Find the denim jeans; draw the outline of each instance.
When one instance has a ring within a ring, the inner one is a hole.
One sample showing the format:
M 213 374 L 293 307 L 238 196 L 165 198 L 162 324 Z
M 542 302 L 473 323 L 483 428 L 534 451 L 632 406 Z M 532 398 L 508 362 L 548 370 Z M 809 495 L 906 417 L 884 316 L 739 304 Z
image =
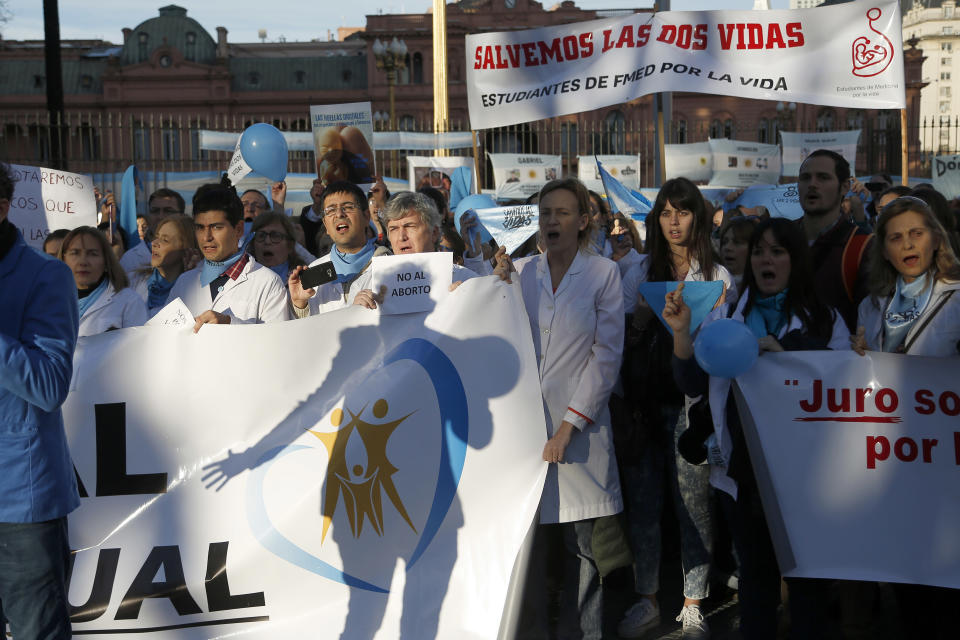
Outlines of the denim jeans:
M 630 543 L 634 553 L 635 589 L 638 594 L 653 594 L 658 593 L 661 551 L 661 518 L 665 492 L 669 491 L 677 518 L 680 534 L 684 597 L 699 600 L 709 596 L 709 573 L 713 549 L 713 519 L 710 507 L 709 465 L 690 465 L 677 451 L 677 441 L 687 425 L 685 412 L 677 407 L 663 407 L 658 432 L 645 446 L 638 464 L 621 467 Z
M 0 523 L 0 608 L 8 620 L 14 637 L 24 640 L 53 640 L 70 639 L 71 633 L 67 595 L 67 573 L 70 553 L 67 531 L 67 517 L 39 523 Z

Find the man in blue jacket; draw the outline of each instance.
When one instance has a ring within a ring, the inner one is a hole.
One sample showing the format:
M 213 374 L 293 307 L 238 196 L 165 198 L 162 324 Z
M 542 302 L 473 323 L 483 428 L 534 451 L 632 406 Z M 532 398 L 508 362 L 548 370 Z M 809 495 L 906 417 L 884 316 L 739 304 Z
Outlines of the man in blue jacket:
M 19 231 L 7 218 L 14 185 L 9 168 L 0 163 L 0 604 L 15 637 L 33 640 L 71 638 L 66 578 L 69 561 L 67 515 L 80 504 L 60 408 L 68 394 L 79 321 L 76 288 L 68 266 L 28 247 Z

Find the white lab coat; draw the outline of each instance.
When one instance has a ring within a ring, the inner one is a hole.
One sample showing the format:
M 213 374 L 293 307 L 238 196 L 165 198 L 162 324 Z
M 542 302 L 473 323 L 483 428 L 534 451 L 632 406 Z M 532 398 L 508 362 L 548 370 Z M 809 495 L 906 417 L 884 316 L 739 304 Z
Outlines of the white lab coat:
M 112 284 L 108 284 L 107 288 L 80 318 L 78 337 L 98 335 L 112 329 L 119 329 L 129 327 L 141 326 L 147 321 L 147 313 L 145 305 L 137 293 L 128 287 L 117 291 Z
M 150 244 L 142 241 L 126 252 L 125 252 L 119 261 L 121 266 L 130 278 L 132 273 L 140 269 L 144 269 L 151 266 L 151 260 L 152 256 Z
M 620 275 L 616 264 L 607 259 L 579 252 L 554 293 L 546 255 L 523 258 L 516 262 L 538 362 L 548 436 L 553 436 L 565 419 L 576 427 L 562 464 L 550 464 L 540 506 L 540 523 L 570 522 L 619 513 L 623 507 L 607 402 L 621 364 L 624 330 Z
M 649 269 L 649 254 L 641 254 L 639 260 L 635 260 L 628 268 L 623 278 L 623 304 L 625 313 L 634 313 L 638 297 L 640 284 L 647 280 Z M 716 263 L 714 267 L 714 277 L 710 280 L 723 280 L 726 291 L 726 304 L 736 303 L 736 287 L 733 276 L 723 265 Z M 692 259 L 685 280 L 687 282 L 701 282 L 707 280 L 696 260 Z
M 259 264 L 251 255 L 247 263 L 236 280 L 228 279 L 215 299 L 211 299 L 210 287 L 199 284 L 202 265 L 180 275 L 168 296 L 168 301 L 172 301 L 179 297 L 195 317 L 208 310 L 212 310 L 230 316 L 232 324 L 253 324 L 286 320 L 290 319 L 287 291 L 283 281 L 271 270 Z
M 902 344 L 904 346 L 917 336 L 914 342 L 907 353 L 913 355 L 944 357 L 960 357 L 960 286 L 960 282 L 939 280 L 935 283 L 932 295 L 923 313 L 912 325 Z M 891 298 L 876 299 L 872 296 L 867 296 L 860 304 L 858 310 L 858 327 L 865 327 L 865 336 L 869 350 L 882 351 L 884 334 L 883 316 Z M 918 335 L 917 332 L 926 321 L 928 314 L 934 310 L 949 291 L 955 291 L 944 305 Z
M 728 468 L 733 449 L 726 418 L 727 397 L 730 391 L 731 379 L 710 376 L 708 388 L 708 401 L 710 406 L 714 430 L 715 445 L 720 451 L 724 463 L 710 465 L 710 485 L 727 493 L 737 499 L 737 483 L 727 475 Z M 850 334 L 842 316 L 834 310 L 835 314 L 831 337 L 827 347 L 832 350 L 848 350 Z M 804 328 L 799 316 L 793 315 L 790 320 L 778 333 L 777 339 L 781 340 L 789 332 Z M 713 321 L 726 317 L 729 307 L 725 304 L 711 312 L 701 325 L 701 329 Z M 743 310 L 748 299 L 747 291 L 744 291 L 731 318 L 743 322 Z M 687 411 L 691 404 L 688 400 Z

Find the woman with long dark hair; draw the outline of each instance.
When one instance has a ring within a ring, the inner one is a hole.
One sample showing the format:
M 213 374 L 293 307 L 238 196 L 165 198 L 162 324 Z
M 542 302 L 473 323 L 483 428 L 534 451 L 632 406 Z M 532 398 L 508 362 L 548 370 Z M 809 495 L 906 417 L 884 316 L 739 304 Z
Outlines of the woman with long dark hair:
M 674 383 L 671 368 L 671 339 L 669 333 L 637 292 L 641 282 L 686 281 L 724 281 L 724 290 L 733 293 L 733 279 L 715 257 L 711 241 L 712 217 L 698 188 L 686 178 L 675 178 L 664 183 L 647 218 L 646 254 L 624 277 L 624 306 L 629 314 L 623 378 L 625 400 L 634 419 L 633 429 L 644 435 L 631 451 L 620 451 L 629 534 L 634 555 L 635 587 L 639 600 L 629 609 L 617 629 L 621 637 L 636 638 L 658 625 L 661 618 L 658 601 L 661 543 L 661 515 L 665 495 L 671 496 L 680 527 L 684 606 L 676 620 L 682 624 L 685 638 L 704 638 L 709 633 L 699 605 L 709 594 L 709 572 L 713 547 L 713 540 L 708 467 L 690 464 L 678 454 L 676 444 L 687 423 L 686 407 L 690 404 Z
M 741 634 L 747 640 L 766 640 L 777 637 L 776 611 L 780 601 L 780 574 L 735 404 L 731 400 L 729 379 L 708 377 L 695 360 L 690 332 L 690 308 L 683 302 L 682 287 L 667 295 L 663 317 L 672 328 L 675 380 L 687 396 L 708 394 L 714 433 L 720 434 L 717 441 L 729 444 L 721 448 L 723 463 L 711 460 L 710 483 L 715 487 L 731 527 L 740 569 L 739 597 Z M 791 220 L 776 218 L 760 222 L 750 238 L 748 264 L 744 276 L 744 292 L 730 317 L 746 324 L 754 335 L 760 352 L 847 348 L 849 333 L 840 314 L 825 305 L 818 296 L 810 267 L 806 239 L 800 228 Z M 818 638 L 827 636 L 824 626 L 824 585 L 819 580 L 789 579 L 792 638 Z M 727 315 L 727 307 L 721 307 L 708 316 L 704 325 Z

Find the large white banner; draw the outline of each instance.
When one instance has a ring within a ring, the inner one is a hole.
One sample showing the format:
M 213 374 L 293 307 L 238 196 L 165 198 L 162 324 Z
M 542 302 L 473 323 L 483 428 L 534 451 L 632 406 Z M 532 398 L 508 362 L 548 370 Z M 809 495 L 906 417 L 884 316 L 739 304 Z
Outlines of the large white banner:
M 539 192 L 546 183 L 562 177 L 562 161 L 560 155 L 514 154 L 495 154 L 487 153 L 492 165 L 495 185 L 495 197 L 499 200 L 517 199 L 524 200 L 528 197 Z
M 309 319 L 264 325 L 204 326 L 197 335 L 189 328 L 141 327 L 79 340 L 73 388 L 63 409 L 69 442 L 82 488 L 81 506 L 70 518 L 71 547 L 77 551 L 69 589 L 75 634 L 194 639 L 239 635 L 252 638 L 496 638 L 513 562 L 539 502 L 546 465 L 540 458 L 546 437 L 537 368 L 519 288 L 481 277 L 464 283 L 427 314 L 383 315 L 357 306 Z
M 621 104 L 655 92 L 685 91 L 856 108 L 904 108 L 905 98 L 900 11 L 897 1 L 861 2 L 812 9 L 768 11 L 720 11 L 639 13 L 620 17 L 530 30 L 467 35 L 466 44 L 468 106 L 472 129 L 494 128 Z
M 850 352 L 795 352 L 763 355 L 752 370 L 736 380 L 748 406 L 754 420 L 744 420 L 744 430 L 782 573 L 792 576 L 914 583 L 960 588 L 960 408 L 960 364 L 956 358 L 931 358 L 875 353 L 862 357 Z
M 801 164 L 811 152 L 820 149 L 825 149 L 833 151 L 839 154 L 847 160 L 851 167 L 856 167 L 856 154 L 861 130 L 857 130 L 830 132 L 780 132 L 782 147 L 782 174 L 786 176 L 798 176 Z
M 19 228 L 27 244 L 39 250 L 50 231 L 97 225 L 97 208 L 91 176 L 72 173 L 46 168 L 10 164 L 10 169 L 14 182 L 14 190 L 8 214 L 10 222 Z
M 712 152 L 708 141 L 698 143 L 676 144 L 664 144 L 665 160 L 665 174 L 668 179 L 679 177 L 684 177 L 694 182 L 706 182 L 710 180 L 713 170 Z
M 597 164 L 597 159 L 601 162 L 605 170 L 625 187 L 634 190 L 639 189 L 640 163 L 640 155 L 603 155 L 591 156 L 578 156 L 578 177 L 589 189 L 601 194 L 605 191 Z
M 709 184 L 731 187 L 746 187 L 756 184 L 777 184 L 780 174 L 780 150 L 777 145 L 722 139 L 710 139 L 709 144 L 712 155 L 712 173 Z
M 932 186 L 950 200 L 960 196 L 960 155 L 953 155 L 949 156 L 938 156 L 933 159 L 932 178 Z

